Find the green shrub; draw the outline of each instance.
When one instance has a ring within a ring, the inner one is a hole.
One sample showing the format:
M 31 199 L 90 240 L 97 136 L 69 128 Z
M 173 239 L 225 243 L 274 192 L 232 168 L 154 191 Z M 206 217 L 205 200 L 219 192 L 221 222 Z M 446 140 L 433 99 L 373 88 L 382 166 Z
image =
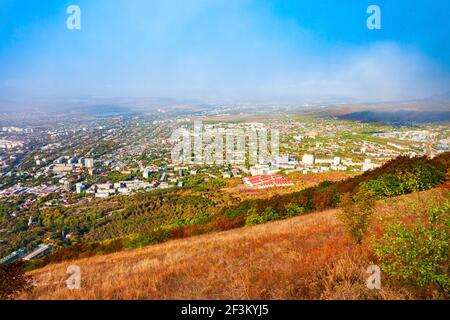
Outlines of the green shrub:
M 125 245 L 126 248 L 135 248 L 153 244 L 156 244 L 164 242 L 170 239 L 172 234 L 170 230 L 161 228 L 160 228 L 144 233 L 142 233 L 129 240 Z
M 192 218 L 189 220 L 189 224 L 194 225 L 201 225 L 205 224 L 210 221 L 212 217 L 215 214 L 207 212 L 203 212 L 196 215 Z
M 382 197 L 389 197 L 401 195 L 405 193 L 405 187 L 404 183 L 401 178 L 394 174 L 383 174 L 378 178 L 367 182 L 362 184 L 361 188 L 371 191 L 374 195 Z
M 246 220 L 246 225 L 254 225 L 263 223 L 271 221 L 278 220 L 282 217 L 272 208 L 270 207 L 265 209 L 265 211 L 259 214 L 258 213 L 254 213 L 248 216 Z
M 264 223 L 264 222 L 261 216 L 257 214 L 252 214 L 247 217 L 246 220 L 245 224 L 248 225 L 255 225 Z
M 339 218 L 343 223 L 345 227 L 350 233 L 356 244 L 361 244 L 367 230 L 369 223 L 369 218 L 373 212 L 374 194 L 371 190 L 361 189 L 352 197 L 349 193 L 342 195 L 341 207 L 341 211 L 338 215 Z
M 341 200 L 341 196 L 337 189 L 335 189 L 333 190 L 332 201 L 332 207 L 335 208 L 338 206 Z
M 252 202 L 248 200 L 246 200 L 234 207 L 230 208 L 225 208 L 222 212 L 222 214 L 228 218 L 233 219 L 241 215 L 247 214 L 248 212 L 252 210 Z
M 419 161 L 413 165 L 411 169 L 400 174 L 401 179 L 404 181 L 405 189 L 408 193 L 416 192 L 430 189 L 435 187 L 445 180 L 445 172 L 423 161 Z
M 305 212 L 305 208 L 294 204 L 289 204 L 286 208 L 286 216 L 289 217 L 293 217 L 304 213 Z
M 386 232 L 381 239 L 377 241 L 375 251 L 382 263 L 382 268 L 384 272 L 393 277 L 404 281 L 410 284 L 422 287 L 428 285 L 437 285 L 444 291 L 448 293 L 450 286 L 449 270 L 450 230 L 450 201 L 448 201 L 437 208 L 429 210 L 425 210 L 425 219 L 422 217 L 418 219 L 411 225 L 406 225 L 398 221 L 389 225 Z
M 415 159 L 407 168 L 403 168 L 395 173 L 386 173 L 379 176 L 378 178 L 370 180 L 362 184 L 360 187 L 371 191 L 376 195 L 382 197 L 390 197 L 426 190 L 433 188 L 443 182 L 445 175 L 444 171 L 433 166 L 420 159 Z

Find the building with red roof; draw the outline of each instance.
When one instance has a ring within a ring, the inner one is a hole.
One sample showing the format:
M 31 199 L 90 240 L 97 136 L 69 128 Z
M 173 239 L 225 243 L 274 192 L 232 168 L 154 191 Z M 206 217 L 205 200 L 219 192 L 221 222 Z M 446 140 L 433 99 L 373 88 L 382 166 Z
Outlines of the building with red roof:
M 256 176 L 246 177 L 243 180 L 245 185 L 250 188 L 262 189 L 266 188 L 275 187 L 281 187 L 290 186 L 294 184 L 289 180 L 285 178 L 280 174 L 275 174 L 273 175 L 260 175 Z

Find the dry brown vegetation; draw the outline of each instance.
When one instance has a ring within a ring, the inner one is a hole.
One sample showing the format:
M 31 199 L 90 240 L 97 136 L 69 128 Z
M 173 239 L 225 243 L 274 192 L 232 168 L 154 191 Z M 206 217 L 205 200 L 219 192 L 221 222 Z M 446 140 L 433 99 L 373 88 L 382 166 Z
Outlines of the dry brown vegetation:
M 410 210 L 411 215 L 430 199 L 438 201 L 448 197 L 448 193 L 441 188 L 429 191 L 381 201 L 377 206 L 371 230 L 372 237 L 368 237 L 361 245 L 354 245 L 336 216 L 338 210 L 329 210 L 266 224 L 172 241 L 131 251 L 125 251 L 47 266 L 31 273 L 36 285 L 34 291 L 20 298 L 27 299 L 400 299 L 423 298 L 422 293 L 392 282 L 383 280 L 382 290 L 370 290 L 366 288 L 366 267 L 377 262 L 370 245 L 373 237 L 379 235 L 382 227 L 379 221 L 390 217 L 400 210 Z M 82 278 L 81 290 L 70 290 L 65 286 L 66 270 L 69 265 L 81 266 Z
M 310 174 L 303 174 L 299 172 L 294 172 L 287 175 L 287 178 L 294 182 L 303 182 L 307 187 L 311 187 L 316 186 L 325 181 L 336 182 L 343 181 L 346 179 L 354 177 L 358 175 L 358 173 L 348 172 L 330 172 Z
M 359 175 L 354 173 L 338 172 L 321 173 L 304 175 L 299 172 L 294 172 L 285 176 L 295 184 L 293 186 L 285 187 L 262 189 L 254 189 L 246 187 L 242 182 L 242 179 L 228 179 L 227 183 L 227 187 L 222 189 L 222 191 L 234 194 L 242 200 L 251 199 L 268 199 L 276 195 L 291 194 L 291 193 L 300 191 L 310 187 L 314 187 L 325 181 L 336 182 L 343 181 L 346 179 Z

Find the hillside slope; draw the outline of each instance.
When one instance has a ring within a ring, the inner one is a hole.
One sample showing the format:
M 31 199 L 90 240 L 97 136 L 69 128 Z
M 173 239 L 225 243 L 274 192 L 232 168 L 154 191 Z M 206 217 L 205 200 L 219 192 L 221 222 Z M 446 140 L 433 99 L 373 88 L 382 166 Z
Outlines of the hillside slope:
M 370 239 L 361 245 L 354 245 L 336 216 L 339 210 L 333 209 L 255 226 L 171 241 L 148 247 L 51 265 L 32 272 L 36 286 L 33 292 L 21 297 L 27 299 L 307 299 L 406 299 L 414 296 L 405 288 L 386 285 L 380 290 L 369 291 L 365 284 L 367 266 L 376 262 L 373 254 L 368 245 Z M 377 206 L 376 216 L 384 217 L 393 212 L 404 211 L 406 206 L 419 207 L 429 199 L 438 202 L 449 197 L 448 192 L 442 188 L 381 201 Z M 82 282 L 80 290 L 68 290 L 64 282 L 69 276 L 66 272 L 68 265 L 78 265 L 81 269 Z
M 109 200 L 103 203 L 101 208 L 97 202 L 89 205 L 88 211 L 71 208 L 66 212 L 52 210 L 39 213 L 36 224 L 22 232 L 15 232 L 12 228 L 9 233 L 12 237 L 9 244 L 10 250 L 31 244 L 43 238 L 50 239 L 54 245 L 52 253 L 27 264 L 26 270 L 38 269 L 46 265 L 132 249 L 176 239 L 185 238 L 201 234 L 218 232 L 287 218 L 314 212 L 332 209 L 342 205 L 346 199 L 355 204 L 358 194 L 364 193 L 363 198 L 387 198 L 432 189 L 450 179 L 450 151 L 432 159 L 425 157 L 399 157 L 385 163 L 382 167 L 343 179 L 336 177 L 330 181 L 322 181 L 324 177 L 298 175 L 301 187 L 287 190 L 275 188 L 257 196 L 242 195 L 238 192 L 230 193 L 222 190 L 220 184 L 211 189 L 199 190 L 190 189 L 173 192 L 142 192 L 133 197 L 125 197 Z M 311 178 L 317 181 L 310 186 L 305 188 Z M 66 234 L 70 234 L 70 238 L 61 237 L 62 231 Z M 21 220 L 22 225 L 27 225 L 29 220 Z

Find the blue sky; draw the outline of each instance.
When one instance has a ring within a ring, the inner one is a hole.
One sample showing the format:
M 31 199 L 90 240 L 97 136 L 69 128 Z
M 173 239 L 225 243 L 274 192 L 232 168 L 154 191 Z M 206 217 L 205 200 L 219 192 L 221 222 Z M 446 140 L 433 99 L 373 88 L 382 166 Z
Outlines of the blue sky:
M 450 60 L 450 0 L 343 0 L 317 0 L 313 1 L 291 0 L 84 0 L 61 1 L 41 0 L 0 0 L 0 99 L 92 96 L 97 97 L 164 97 L 259 101 L 302 101 L 346 98 L 369 101 L 382 101 L 421 98 L 449 90 Z M 382 30 L 368 30 L 366 26 L 366 9 L 372 3 L 382 8 Z M 71 3 L 81 7 L 81 30 L 67 30 L 66 25 L 66 9 Z

